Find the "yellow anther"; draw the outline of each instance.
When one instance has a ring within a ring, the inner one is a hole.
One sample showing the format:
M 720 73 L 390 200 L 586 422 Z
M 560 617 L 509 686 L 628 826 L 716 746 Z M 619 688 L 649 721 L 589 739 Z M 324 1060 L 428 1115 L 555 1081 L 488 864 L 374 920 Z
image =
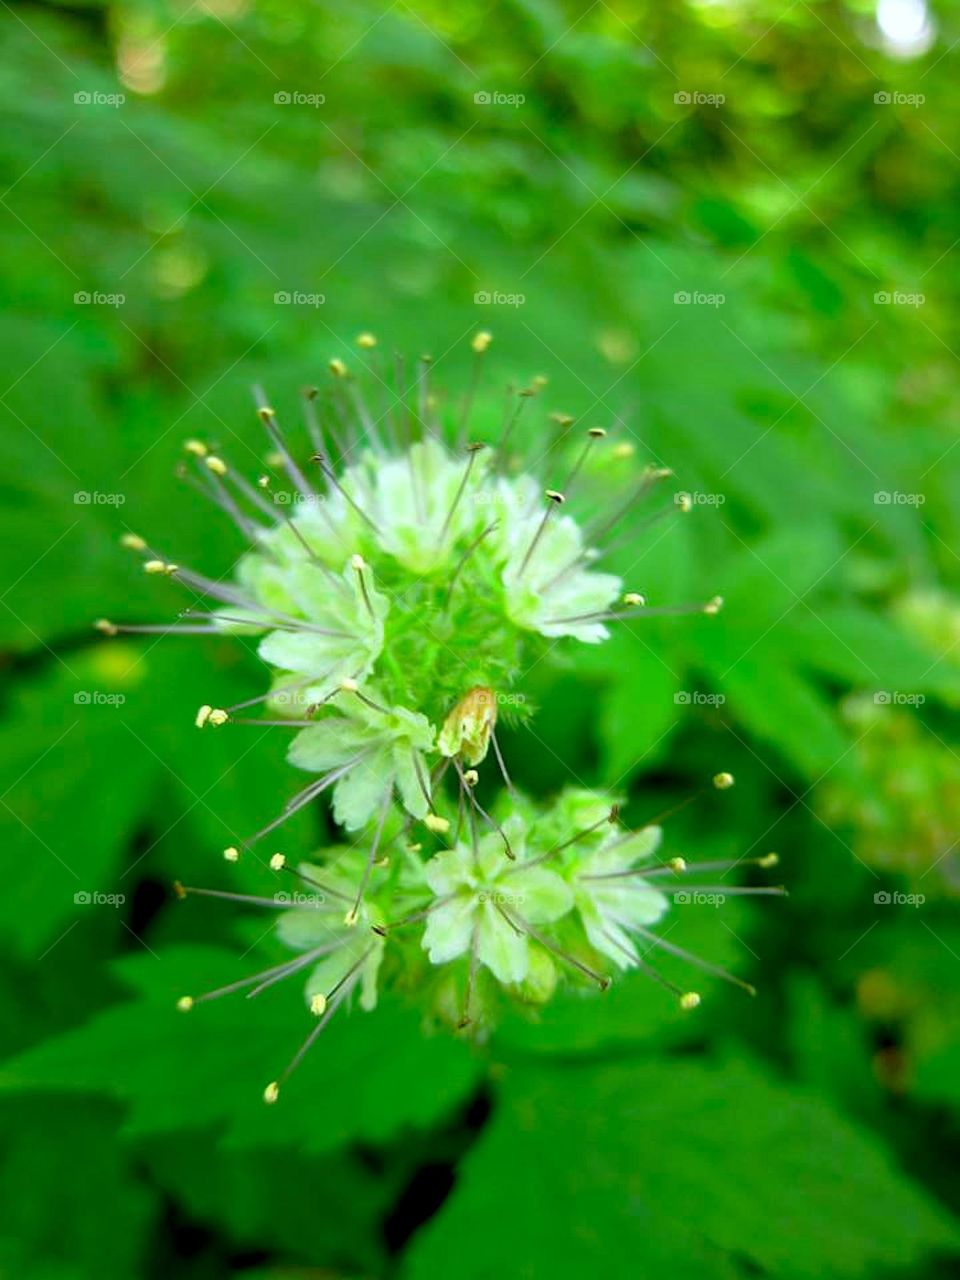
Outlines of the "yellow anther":
M 680 996 L 679 1002 L 681 1009 L 688 1011 L 697 1008 L 701 1002 L 701 998 L 698 992 L 691 991 L 685 993 Z
M 212 706 L 208 704 L 203 704 L 198 710 L 195 717 L 195 726 L 200 729 L 206 724 L 213 710 Z
M 356 340 L 357 346 L 363 349 L 374 349 L 377 345 L 377 338 L 372 333 L 366 332 L 359 334 Z
M 310 1012 L 319 1017 L 326 1011 L 327 1005 L 327 997 L 321 993 L 317 993 L 311 998 L 310 1005 Z
M 121 546 L 134 551 L 141 552 L 145 550 L 147 545 L 144 539 L 138 535 L 131 532 L 127 532 L 122 535 L 120 539 Z
M 223 857 L 226 861 L 234 863 L 238 862 L 240 856 L 239 849 L 233 845 L 223 850 Z
M 213 727 L 218 727 L 226 723 L 229 718 L 228 712 L 220 708 L 212 708 L 206 721 Z
M 221 477 L 226 475 L 228 468 L 222 459 L 214 455 L 210 455 L 205 458 L 205 466 L 216 476 Z
M 263 1092 L 263 1101 L 269 1105 L 273 1104 L 277 1101 L 279 1094 L 279 1086 L 277 1082 L 273 1081 L 267 1085 Z
M 186 995 L 178 999 L 176 1003 L 176 1008 L 181 1011 L 184 1012 L 190 1011 L 194 1006 L 194 998 L 188 995 Z
M 269 866 L 271 870 L 278 871 L 284 868 L 286 864 L 286 858 L 284 854 L 277 852 L 272 855 L 269 861 Z
M 484 353 L 489 347 L 493 339 L 492 334 L 488 331 L 482 330 L 475 334 L 471 341 L 471 346 L 473 351 L 478 354 Z
M 195 439 L 189 439 L 184 442 L 184 450 L 189 453 L 199 458 L 205 457 L 209 451 L 207 447 L 202 441 Z
M 450 827 L 449 820 L 431 813 L 424 818 L 424 825 L 431 831 L 440 834 L 448 832 Z
M 712 780 L 714 787 L 719 790 L 723 790 L 731 788 L 734 784 L 735 780 L 733 775 L 728 772 L 722 772 L 715 774 Z
M 115 636 L 118 632 L 117 626 L 107 619 L 98 619 L 94 625 L 95 629 L 107 636 Z

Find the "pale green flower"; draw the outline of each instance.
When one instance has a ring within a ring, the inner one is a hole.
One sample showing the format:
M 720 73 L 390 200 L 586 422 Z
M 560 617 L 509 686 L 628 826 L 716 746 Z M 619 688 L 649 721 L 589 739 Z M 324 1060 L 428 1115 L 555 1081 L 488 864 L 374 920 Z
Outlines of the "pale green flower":
M 637 874 L 638 865 L 650 860 L 660 845 L 662 832 L 658 826 L 650 826 L 625 835 L 609 827 L 603 843 L 581 852 L 569 860 L 573 870 L 571 881 L 576 907 L 591 945 L 622 968 L 634 967 L 639 960 L 632 934 L 637 930 L 657 923 L 668 909 L 669 900 L 664 893 Z
M 337 714 L 331 714 L 299 732 L 288 750 L 288 760 L 299 768 L 337 778 L 333 786 L 334 817 L 349 830 L 358 830 L 381 810 L 395 788 L 405 809 L 414 817 L 423 818 L 429 811 L 429 769 L 422 754 L 433 749 L 436 732 L 425 716 L 402 707 L 386 708 L 372 703 L 355 691 L 337 695 Z
M 440 902 L 430 910 L 422 943 L 432 963 L 440 965 L 475 950 L 476 958 L 503 984 L 522 983 L 530 970 L 531 941 L 525 926 L 549 924 L 566 915 L 573 905 L 573 894 L 559 874 L 542 866 L 524 867 L 523 823 L 507 819 L 506 826 L 518 863 L 506 859 L 502 839 L 495 833 L 485 834 L 478 842 L 476 853 L 463 843 L 435 855 L 424 867 L 425 880 Z

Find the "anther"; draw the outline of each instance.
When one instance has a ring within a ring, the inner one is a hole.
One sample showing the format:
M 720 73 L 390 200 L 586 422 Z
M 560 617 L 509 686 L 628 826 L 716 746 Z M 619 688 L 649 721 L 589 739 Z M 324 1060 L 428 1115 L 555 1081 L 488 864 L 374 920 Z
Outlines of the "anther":
M 358 912 L 355 907 L 351 907 L 345 914 L 343 921 L 344 925 L 350 928 L 355 927 L 358 921 Z
M 634 592 L 628 592 L 623 597 L 623 604 L 629 606 L 642 606 L 646 604 L 646 599 L 642 594 Z
M 588 429 L 588 435 L 595 439 L 605 438 L 607 433 L 604 428 L 594 427 Z
M 275 417 L 275 413 L 273 409 L 267 405 L 263 405 L 257 409 L 258 415 L 265 424 L 270 421 Z
M 574 416 L 561 412 L 554 412 L 549 415 L 550 420 L 563 427 L 571 426 L 575 420 Z
M 715 774 L 712 780 L 714 787 L 719 790 L 725 790 L 731 788 L 734 784 L 735 780 L 733 775 L 728 772 L 722 772 Z
M 424 823 L 428 830 L 439 834 L 443 834 L 449 831 L 450 825 L 449 820 L 429 812 L 424 819 Z
M 562 505 L 566 500 L 565 495 L 559 491 L 547 489 L 545 492 L 546 497 L 557 505 Z
M 692 990 L 681 995 L 679 999 L 680 1008 L 687 1011 L 697 1008 L 701 1002 L 700 994 Z
M 692 500 L 690 495 L 686 493 L 676 495 L 676 505 L 681 513 L 688 514 L 692 509 Z
M 478 354 L 483 354 L 489 347 L 493 339 L 492 334 L 488 331 L 480 331 L 471 339 L 471 346 L 473 351 Z
M 356 345 L 362 349 L 370 350 L 377 346 L 377 338 L 371 333 L 366 332 L 359 334 L 356 340 Z
M 218 727 L 224 724 L 229 718 L 227 711 L 221 708 L 212 708 L 207 718 L 207 723 L 214 727 Z
M 779 854 L 772 852 L 761 857 L 756 860 L 756 865 L 762 868 L 770 868 L 779 864 Z
M 687 868 L 687 862 L 683 857 L 677 856 L 668 860 L 665 865 L 670 869 L 678 874 L 684 872 Z
M 147 545 L 144 539 L 138 535 L 131 532 L 123 534 L 120 539 L 121 546 L 134 551 L 141 552 L 145 550 Z
M 223 857 L 227 862 L 235 863 L 239 861 L 240 853 L 238 848 L 234 846 L 230 846 L 223 850 Z
M 185 888 L 179 880 L 173 882 L 173 889 L 175 894 L 178 899 L 182 900 L 186 898 L 187 892 Z
M 263 1092 L 263 1101 L 269 1105 L 273 1104 L 277 1101 L 279 1094 L 279 1087 L 276 1081 L 272 1081 L 266 1087 Z
M 205 465 L 215 476 L 222 477 L 226 475 L 228 468 L 220 457 L 212 455 L 205 457 Z
M 465 771 L 463 775 L 464 782 L 469 786 L 472 787 L 476 786 L 479 780 L 479 775 L 477 770 L 471 768 Z
M 202 441 L 195 439 L 189 439 L 184 442 L 183 449 L 195 457 L 202 458 L 208 454 L 208 448 Z
M 723 605 L 723 597 L 718 595 L 713 598 L 703 606 L 703 612 L 708 615 L 712 616 L 718 614 Z
M 194 997 L 187 995 L 178 999 L 176 1003 L 176 1008 L 182 1012 L 187 1012 L 193 1009 L 194 1005 Z
M 328 363 L 329 370 L 336 378 L 345 378 L 347 374 L 347 367 L 343 360 L 338 357 L 333 357 Z
M 613 457 L 619 460 L 623 460 L 632 457 L 635 453 L 635 445 L 631 442 L 621 442 L 616 445 L 612 451 Z
M 286 864 L 286 858 L 284 854 L 277 852 L 272 855 L 269 861 L 269 866 L 271 870 L 278 871 L 284 868 Z
M 327 997 L 321 993 L 317 993 L 312 998 L 310 1004 L 310 1009 L 311 1013 L 318 1017 L 323 1015 L 327 1007 Z
M 118 627 L 107 619 L 98 619 L 94 625 L 95 629 L 105 635 L 110 636 L 116 636 L 118 633 Z
M 207 722 L 213 709 L 210 704 L 204 704 L 198 710 L 195 717 L 195 727 L 202 728 Z

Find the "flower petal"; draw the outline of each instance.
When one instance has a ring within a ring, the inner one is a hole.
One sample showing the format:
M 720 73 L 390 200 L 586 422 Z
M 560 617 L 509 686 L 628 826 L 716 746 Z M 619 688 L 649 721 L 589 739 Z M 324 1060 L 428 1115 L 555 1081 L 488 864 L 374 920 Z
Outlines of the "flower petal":
M 524 934 L 517 932 L 490 901 L 485 901 L 480 908 L 477 949 L 478 958 L 500 982 L 507 984 L 521 982 L 525 977 L 529 968 L 528 939 Z
M 470 949 L 477 908 L 477 899 L 471 894 L 463 893 L 457 895 L 452 901 L 434 909 L 427 917 L 427 922 L 421 945 L 428 952 L 431 963 L 440 964 L 452 960 Z

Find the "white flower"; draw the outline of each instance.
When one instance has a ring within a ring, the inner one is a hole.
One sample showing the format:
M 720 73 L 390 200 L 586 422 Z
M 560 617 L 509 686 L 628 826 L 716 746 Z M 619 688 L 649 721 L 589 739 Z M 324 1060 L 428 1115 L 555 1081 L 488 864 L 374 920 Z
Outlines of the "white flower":
M 498 482 L 498 508 L 508 513 L 501 526 L 498 542 L 505 562 L 502 573 L 508 617 L 517 625 L 550 637 L 570 636 L 591 644 L 607 639 L 609 632 L 602 622 L 581 618 L 587 614 L 601 612 L 610 606 L 623 586 L 616 575 L 594 572 L 587 567 L 590 559 L 579 524 L 570 516 L 552 513 L 545 505 L 543 492 L 529 475 Z
M 631 934 L 635 930 L 654 924 L 663 916 L 669 905 L 668 898 L 634 871 L 637 863 L 649 859 L 659 846 L 662 834 L 661 827 L 650 826 L 624 836 L 613 831 L 604 842 L 591 851 L 578 851 L 572 883 L 576 906 L 591 944 L 623 969 L 636 965 L 639 959 Z
M 541 866 L 522 867 L 524 824 L 519 820 L 509 820 L 505 825 L 519 863 L 510 862 L 505 856 L 502 837 L 492 832 L 479 839 L 476 857 L 471 849 L 461 843 L 437 854 L 428 861 L 423 871 L 429 887 L 442 903 L 430 910 L 422 944 L 433 964 L 442 964 L 475 949 L 476 957 L 501 983 L 512 984 L 524 981 L 530 968 L 530 942 L 523 926 L 553 923 L 567 913 L 573 905 L 572 891 L 559 874 Z
M 421 819 L 429 812 L 429 771 L 421 754 L 434 748 L 435 730 L 426 717 L 402 707 L 382 708 L 355 694 L 346 693 L 338 698 L 338 707 L 344 714 L 330 715 L 297 733 L 287 755 L 291 763 L 305 770 L 323 773 L 330 769 L 335 820 L 351 831 L 361 828 L 383 807 L 395 787 L 407 812 Z

